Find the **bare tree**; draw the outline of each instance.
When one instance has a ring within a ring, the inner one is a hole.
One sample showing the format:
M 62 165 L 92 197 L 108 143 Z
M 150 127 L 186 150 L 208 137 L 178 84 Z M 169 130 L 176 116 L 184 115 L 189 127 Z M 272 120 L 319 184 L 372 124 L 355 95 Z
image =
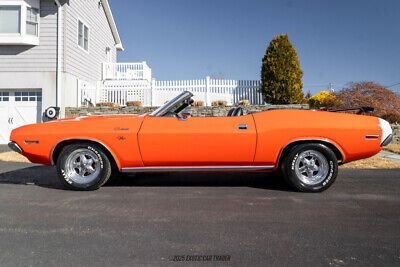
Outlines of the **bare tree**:
M 354 83 L 350 83 L 348 87 L 344 88 L 339 92 L 336 95 L 341 101 L 340 107 L 346 108 L 350 107 L 365 106 L 369 106 L 374 108 L 375 110 L 372 115 L 380 117 L 386 119 L 392 123 L 400 122 L 400 97 L 390 90 L 376 83 L 372 82 L 362 82 L 356 83 L 352 82 Z

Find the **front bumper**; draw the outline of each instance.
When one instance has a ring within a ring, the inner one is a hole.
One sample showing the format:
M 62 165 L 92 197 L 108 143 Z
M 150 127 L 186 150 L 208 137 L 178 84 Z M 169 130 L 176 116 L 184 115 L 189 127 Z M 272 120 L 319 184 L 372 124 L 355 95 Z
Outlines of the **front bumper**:
M 9 148 L 14 151 L 18 153 L 22 153 L 23 151 L 19 146 L 18 144 L 14 142 L 9 142 L 11 143 L 8 143 Z

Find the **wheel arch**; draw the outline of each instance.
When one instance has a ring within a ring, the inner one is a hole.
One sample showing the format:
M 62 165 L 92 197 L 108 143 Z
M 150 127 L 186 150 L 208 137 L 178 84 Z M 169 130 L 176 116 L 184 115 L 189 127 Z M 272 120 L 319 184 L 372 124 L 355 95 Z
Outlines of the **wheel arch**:
M 284 158 L 288 155 L 292 148 L 293 148 L 301 144 L 304 144 L 308 143 L 313 144 L 322 144 L 326 146 L 332 150 L 336 156 L 338 162 L 343 163 L 344 163 L 345 157 L 344 159 L 344 154 L 340 148 L 339 149 L 338 145 L 326 139 L 298 139 L 300 140 L 296 140 L 292 141 L 285 145 L 279 154 L 277 163 L 277 167 L 281 166 L 281 164 Z
M 58 142 L 53 148 L 51 152 L 51 156 L 50 157 L 52 166 L 56 165 L 58 157 L 63 149 L 65 147 L 71 144 L 84 143 L 89 143 L 97 145 L 101 147 L 102 148 L 109 159 L 112 166 L 116 168 L 121 169 L 120 165 L 115 155 L 110 148 L 100 141 L 92 139 L 78 138 L 74 138 L 70 139 L 65 139 Z

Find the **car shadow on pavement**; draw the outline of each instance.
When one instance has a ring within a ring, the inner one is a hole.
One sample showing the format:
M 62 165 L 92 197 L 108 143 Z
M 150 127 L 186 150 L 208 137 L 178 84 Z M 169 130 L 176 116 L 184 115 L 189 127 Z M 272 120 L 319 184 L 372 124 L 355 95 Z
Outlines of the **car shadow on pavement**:
M 143 173 L 133 175 L 119 174 L 112 177 L 104 186 L 109 187 L 203 187 L 248 187 L 273 190 L 286 191 L 291 191 L 290 187 L 285 184 L 282 177 L 275 173 Z M 41 166 L 36 165 L 30 167 L 25 165 L 15 169 L 3 172 L 0 169 L 0 184 L 9 184 L 34 185 L 47 188 L 64 190 L 64 188 L 58 180 L 55 167 Z
M 58 182 L 56 170 L 54 167 L 43 166 L 39 166 L 27 167 L 22 165 L 21 168 L 4 172 L 0 172 L 0 184 L 8 184 L 31 185 L 36 185 L 42 187 L 50 188 L 55 189 L 63 189 L 62 185 Z
M 119 186 L 154 187 L 248 187 L 273 190 L 286 191 L 292 191 L 290 187 L 283 181 L 283 178 L 276 173 L 139 173 L 137 174 L 120 174 L 113 178 L 105 185 L 110 187 Z

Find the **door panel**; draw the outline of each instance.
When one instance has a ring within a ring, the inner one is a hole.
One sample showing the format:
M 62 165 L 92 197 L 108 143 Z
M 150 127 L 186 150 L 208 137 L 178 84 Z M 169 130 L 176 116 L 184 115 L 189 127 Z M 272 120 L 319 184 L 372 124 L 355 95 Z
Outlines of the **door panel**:
M 144 120 L 143 124 L 138 136 L 141 154 L 145 166 L 241 166 L 251 165 L 253 161 L 254 157 L 256 142 L 256 131 L 254 121 L 252 115 L 248 115 L 237 117 L 191 117 L 186 120 L 182 120 L 172 117 L 155 117 L 147 116 Z M 247 124 L 247 129 L 243 129 L 239 129 L 239 125 L 243 128 Z

